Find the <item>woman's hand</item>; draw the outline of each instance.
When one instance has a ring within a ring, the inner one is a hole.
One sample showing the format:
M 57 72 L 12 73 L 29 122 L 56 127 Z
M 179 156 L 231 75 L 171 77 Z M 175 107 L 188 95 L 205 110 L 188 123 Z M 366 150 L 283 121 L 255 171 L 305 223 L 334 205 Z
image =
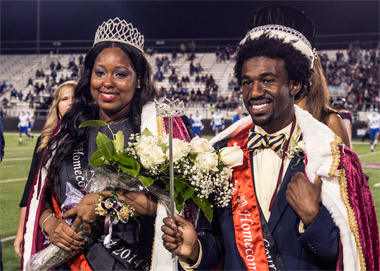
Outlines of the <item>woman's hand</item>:
M 83 241 L 83 237 L 78 234 L 61 218 L 52 217 L 47 220 L 44 225 L 44 230 L 48 233 L 51 243 L 64 250 L 69 252 L 78 250 L 82 248 L 85 244 Z
M 21 258 L 21 247 L 23 240 L 24 225 L 26 213 L 26 207 L 22 207 L 20 210 L 20 214 L 19 219 L 17 232 L 16 237 L 14 243 L 14 247 L 16 254 L 18 254 Z
M 149 194 L 133 192 L 127 192 L 123 193 L 123 198 L 119 197 L 127 203 L 133 206 L 138 214 L 143 215 L 150 216 L 154 216 L 156 215 L 157 205 L 157 201 L 153 195 Z
M 44 232 L 48 234 L 51 243 L 64 250 L 69 252 L 73 251 L 77 251 L 77 250 L 82 248 L 85 244 L 83 241 L 84 238 L 78 234 L 61 218 L 58 218 L 52 214 L 54 214 L 48 203 L 44 202 L 43 206 L 43 210 L 39 219 L 39 226 Z
M 97 227 L 98 216 L 95 212 L 95 208 L 99 198 L 99 194 L 86 194 L 80 201 L 77 206 L 67 211 L 63 216 L 64 219 L 76 216 L 72 226 L 72 229 L 76 232 L 81 224 L 83 223 L 83 229 L 85 233 L 89 236 L 91 236 L 92 230 Z

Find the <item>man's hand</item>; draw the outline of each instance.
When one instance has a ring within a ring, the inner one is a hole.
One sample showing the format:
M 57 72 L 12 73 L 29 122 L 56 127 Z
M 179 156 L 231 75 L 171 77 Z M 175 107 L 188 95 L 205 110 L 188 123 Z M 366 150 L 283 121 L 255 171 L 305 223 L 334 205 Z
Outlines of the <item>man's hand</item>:
M 197 235 L 194 227 L 191 222 L 178 215 L 176 213 L 174 218 L 176 223 L 168 217 L 163 219 L 164 224 L 161 228 L 162 232 L 164 233 L 162 237 L 165 248 L 170 251 L 174 250 L 175 254 L 179 256 L 187 258 L 194 262 L 198 261 L 199 253 L 199 244 Z
M 319 176 L 316 176 L 314 183 L 309 182 L 309 180 L 305 177 L 304 173 L 297 172 L 292 178 L 287 187 L 286 195 L 286 199 L 289 204 L 299 217 L 306 226 L 310 226 L 317 216 L 320 208 L 319 204 L 321 199 L 321 190 L 322 182 Z

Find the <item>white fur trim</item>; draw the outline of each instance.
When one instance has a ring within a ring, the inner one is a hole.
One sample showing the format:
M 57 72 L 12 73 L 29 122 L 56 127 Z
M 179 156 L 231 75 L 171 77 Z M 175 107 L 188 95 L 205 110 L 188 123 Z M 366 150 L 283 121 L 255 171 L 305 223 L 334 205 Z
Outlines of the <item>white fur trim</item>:
M 153 135 L 156 136 L 157 136 L 157 132 L 156 107 L 154 102 L 150 102 L 146 104 L 145 104 L 142 109 L 141 120 L 141 132 L 146 128 L 148 128 Z
M 153 253 L 151 271 L 174 271 L 178 270 L 177 257 L 173 259 L 171 257 L 171 252 L 167 251 L 164 247 L 163 243 L 162 236 L 161 226 L 163 226 L 163 219 L 169 215 L 165 206 L 159 201 L 157 205 L 157 212 L 155 222 L 155 232 L 153 249 Z
M 152 255 L 152 262 L 151 271 L 172 271 L 177 270 L 177 257 L 172 261 L 171 253 L 164 248 L 163 244 L 161 227 L 163 224 L 163 219 L 169 216 L 167 211 L 164 205 L 159 201 L 157 205 L 155 224 L 154 241 Z M 157 120 L 156 107 L 154 102 L 150 102 L 145 104 L 142 110 L 141 121 L 141 133 L 147 127 L 153 135 L 157 136 L 158 130 L 157 124 Z
M 217 142 L 218 142 L 224 139 L 230 138 L 234 136 L 243 130 L 243 129 L 252 124 L 252 119 L 250 116 L 246 116 L 233 124 L 223 131 L 217 135 L 208 142 L 212 145 L 213 145 Z
M 30 204 L 29 209 L 29 213 L 25 226 L 24 242 L 23 265 L 23 270 L 25 270 L 26 266 L 32 255 L 31 254 L 33 242 L 34 225 L 36 221 L 37 217 L 37 211 L 41 195 L 41 193 L 38 194 L 38 181 L 40 176 L 37 176 L 37 181 L 34 187 L 34 192 Z M 40 185 L 41 189 L 40 193 L 46 181 L 47 171 L 44 166 L 39 173 L 41 177 L 42 184 Z M 49 166 L 50 163 L 50 159 L 46 165 Z
M 284 26 L 280 25 L 262 25 L 264 26 L 259 26 L 252 29 L 247 33 L 245 37 L 239 44 L 244 44 L 249 37 L 252 40 L 257 39 L 263 35 L 264 33 L 268 33 L 269 37 L 274 38 L 283 39 L 285 43 L 291 44 L 295 49 L 299 51 L 307 57 L 310 61 L 310 67 L 312 70 L 314 63 L 314 54 L 310 43 L 303 34 L 296 30 L 289 27 Z
M 306 167 L 306 172 L 311 182 L 314 182 L 315 176 L 320 176 L 323 182 L 321 194 L 322 201 L 324 205 L 330 213 L 340 232 L 341 241 L 343 248 L 343 262 L 345 270 L 360 270 L 360 259 L 355 238 L 350 228 L 347 210 L 340 195 L 340 187 L 338 177 L 329 177 L 329 173 L 332 165 L 333 159 L 330 143 L 334 141 L 334 133 L 328 127 L 312 117 L 310 113 L 302 109 L 295 105 L 295 112 L 303 137 L 305 144 L 306 153 L 308 158 L 308 163 Z

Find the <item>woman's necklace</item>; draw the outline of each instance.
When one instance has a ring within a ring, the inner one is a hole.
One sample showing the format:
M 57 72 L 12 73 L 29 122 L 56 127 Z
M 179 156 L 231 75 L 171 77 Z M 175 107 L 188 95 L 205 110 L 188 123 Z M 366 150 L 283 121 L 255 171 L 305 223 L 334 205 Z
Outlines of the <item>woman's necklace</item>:
M 121 118 L 113 119 L 106 121 L 107 124 L 113 124 L 123 122 L 127 120 L 128 120 L 129 117 L 119 117 Z

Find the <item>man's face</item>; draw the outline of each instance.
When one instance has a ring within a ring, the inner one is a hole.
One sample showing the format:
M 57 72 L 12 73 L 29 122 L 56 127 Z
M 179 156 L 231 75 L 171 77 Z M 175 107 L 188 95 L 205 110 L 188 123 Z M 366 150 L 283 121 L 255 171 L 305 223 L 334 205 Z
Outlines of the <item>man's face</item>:
M 282 129 L 291 123 L 294 113 L 294 96 L 300 89 L 300 85 L 288 80 L 288 74 L 284 67 L 284 60 L 280 59 L 275 59 L 264 57 L 254 57 L 248 59 L 243 63 L 241 80 L 244 103 L 254 123 L 260 126 L 269 133 L 273 133 Z

